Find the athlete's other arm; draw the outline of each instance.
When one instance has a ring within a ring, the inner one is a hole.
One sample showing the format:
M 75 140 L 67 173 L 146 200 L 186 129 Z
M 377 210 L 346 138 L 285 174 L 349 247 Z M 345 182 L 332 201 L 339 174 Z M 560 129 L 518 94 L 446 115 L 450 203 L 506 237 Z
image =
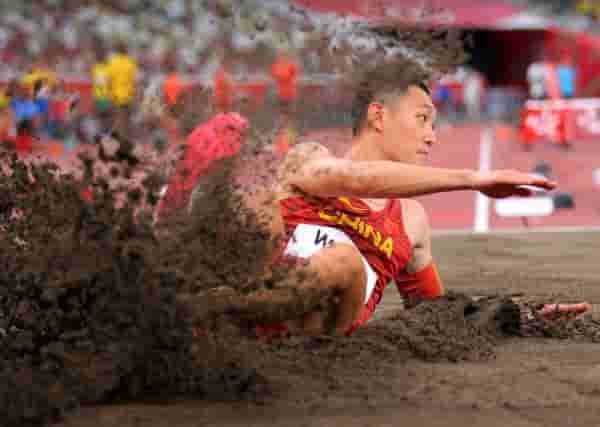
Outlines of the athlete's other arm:
M 325 147 L 316 143 L 301 143 L 292 148 L 282 165 L 280 179 L 290 188 L 301 192 L 320 197 L 403 198 L 442 192 L 461 190 L 474 190 L 479 191 L 490 197 L 499 198 L 514 196 L 530 196 L 532 192 L 531 188 L 522 188 L 523 184 L 544 189 L 553 189 L 557 184 L 542 177 L 511 170 L 481 172 L 465 169 L 450 169 L 427 167 L 389 161 L 356 161 L 333 157 Z
M 445 294 L 445 290 L 432 256 L 431 246 L 431 230 L 427 213 L 418 201 L 410 199 L 401 200 L 404 227 L 411 241 L 412 247 L 411 257 L 403 273 L 396 280 L 397 288 L 404 299 L 407 307 L 415 306 L 419 301 L 435 299 Z

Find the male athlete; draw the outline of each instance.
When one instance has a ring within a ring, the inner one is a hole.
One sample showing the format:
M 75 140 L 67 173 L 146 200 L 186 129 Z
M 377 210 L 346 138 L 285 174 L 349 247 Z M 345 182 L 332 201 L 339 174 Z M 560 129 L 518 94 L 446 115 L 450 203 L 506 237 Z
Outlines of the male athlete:
M 423 166 L 436 143 L 434 126 L 436 113 L 427 86 L 430 77 L 422 68 L 384 64 L 367 73 L 358 88 L 353 109 L 353 137 L 350 150 L 345 158 L 334 158 L 324 146 L 314 143 L 305 143 L 292 147 L 278 170 L 274 204 L 269 205 L 255 193 L 247 202 L 251 208 L 259 210 L 272 209 L 271 232 L 285 236 L 281 250 L 283 257 L 307 259 L 306 268 L 318 275 L 317 282 L 308 281 L 297 286 L 319 286 L 333 290 L 339 296 L 333 322 L 327 321 L 329 314 L 320 312 L 309 313 L 302 318 L 261 328 L 263 334 L 284 330 L 296 333 L 348 335 L 369 320 L 389 283 L 394 280 L 401 294 L 409 304 L 443 295 L 444 289 L 431 256 L 430 230 L 426 213 L 421 205 L 410 197 L 442 192 L 461 190 L 475 190 L 494 198 L 531 195 L 533 188 L 548 190 L 555 188 L 556 184 L 542 177 L 508 170 L 486 172 L 434 168 Z

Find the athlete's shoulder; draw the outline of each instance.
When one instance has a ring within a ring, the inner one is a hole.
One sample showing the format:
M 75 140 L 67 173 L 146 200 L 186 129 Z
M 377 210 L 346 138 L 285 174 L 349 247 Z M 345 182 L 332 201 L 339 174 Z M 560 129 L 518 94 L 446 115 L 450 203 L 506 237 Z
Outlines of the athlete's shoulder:
M 321 144 L 314 142 L 302 142 L 304 143 L 295 144 L 288 152 L 282 162 L 282 172 L 286 174 L 292 174 L 297 172 L 310 160 L 331 156 L 329 150 Z
M 282 178 L 286 177 L 290 177 L 302 172 L 303 167 L 313 160 L 331 156 L 329 150 L 321 144 L 314 142 L 302 142 L 304 143 L 295 144 L 287 153 L 281 164 L 279 171 Z
M 331 155 L 328 149 L 319 143 L 313 142 L 302 142 L 304 143 L 295 144 L 288 152 L 278 168 L 277 179 L 286 191 L 291 191 L 290 183 L 295 181 L 294 177 L 302 176 L 304 167 L 312 161 L 318 159 L 329 157 Z
M 299 143 L 294 145 L 288 152 L 286 159 L 292 157 L 299 157 L 309 158 L 316 157 L 329 156 L 330 154 L 329 150 L 321 144 L 316 142 L 311 142 L 310 141 Z

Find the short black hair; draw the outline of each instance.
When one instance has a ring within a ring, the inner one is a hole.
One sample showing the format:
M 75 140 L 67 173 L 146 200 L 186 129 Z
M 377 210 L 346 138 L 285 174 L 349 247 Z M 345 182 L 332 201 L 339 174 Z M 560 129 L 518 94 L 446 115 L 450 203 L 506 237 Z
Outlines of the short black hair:
M 403 95 L 412 86 L 418 87 L 430 95 L 430 90 L 428 84 L 432 77 L 431 73 L 424 67 L 411 61 L 403 60 L 396 60 L 392 62 L 384 62 L 365 72 L 363 74 L 356 86 L 354 99 L 351 112 L 353 131 L 353 135 L 356 136 L 360 133 L 365 123 L 369 106 L 372 102 L 379 101 L 385 102 L 384 98 L 390 95 Z

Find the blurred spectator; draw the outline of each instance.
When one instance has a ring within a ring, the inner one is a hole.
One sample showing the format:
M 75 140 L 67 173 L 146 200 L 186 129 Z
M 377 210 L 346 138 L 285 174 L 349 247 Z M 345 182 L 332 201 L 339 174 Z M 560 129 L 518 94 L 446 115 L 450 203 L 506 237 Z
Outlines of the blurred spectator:
M 60 93 L 53 99 L 49 113 L 49 127 L 51 131 L 51 137 L 58 139 L 62 139 L 69 142 L 69 148 L 75 144 L 75 133 L 74 118 L 79 102 L 79 95 Z
M 600 18 L 600 2 L 597 0 L 578 0 L 576 7 L 577 12 L 592 19 L 596 21 Z
M 136 62 L 128 53 L 127 47 L 124 42 L 120 42 L 117 47 L 116 53 L 108 60 L 108 71 L 110 87 L 111 102 L 117 107 L 122 107 L 127 108 L 132 106 L 136 93 L 138 66 Z
M 10 98 L 8 93 L 7 92 L 7 88 L 0 88 L 0 109 L 2 109 L 8 107 L 10 102 Z
M 468 120 L 480 120 L 485 100 L 485 93 L 486 83 L 483 74 L 475 70 L 469 70 L 466 75 L 463 82 L 463 97 Z
M 572 60 L 568 57 L 564 56 L 559 63 L 556 68 L 560 90 L 561 96 L 564 98 L 571 98 L 575 96 L 576 86 L 576 70 Z
M 97 49 L 95 53 L 95 59 L 96 61 L 92 68 L 91 73 L 93 89 L 93 94 L 95 109 L 96 112 L 100 114 L 104 113 L 110 110 L 111 106 L 110 79 L 110 71 L 109 66 L 105 60 L 104 52 L 99 49 Z
M 51 94 L 49 105 L 49 120 L 51 124 L 54 122 L 56 128 L 60 128 L 60 134 L 59 138 L 62 138 L 64 133 L 65 128 L 71 122 L 78 111 L 81 101 L 81 96 L 79 92 L 69 91 L 68 86 L 64 80 L 59 80 Z
M 41 85 L 50 89 L 51 89 L 56 85 L 57 81 L 57 77 L 55 72 L 42 62 L 38 62 L 37 64 L 32 67 L 29 73 L 25 74 L 21 82 L 26 89 L 33 92 L 36 85 Z
M 38 119 L 40 114 L 40 106 L 35 100 L 33 91 L 26 88 L 22 83 L 16 82 L 13 86 L 13 90 L 11 94 L 11 99 L 10 104 L 14 114 L 18 128 L 21 122 L 26 121 L 30 121 L 32 125 L 34 120 Z M 32 127 L 28 125 L 28 129 Z
M 457 109 L 455 104 L 455 100 L 451 88 L 453 76 L 445 75 L 436 83 L 432 95 L 433 101 L 438 109 L 440 114 L 440 118 L 444 118 L 450 121 L 456 120 L 456 113 Z
M 527 69 L 527 80 L 529 84 L 529 95 L 531 99 L 537 99 L 539 100 L 544 99 L 548 96 L 547 87 L 548 70 L 545 62 L 538 60 L 530 64 Z
M 561 99 L 561 90 L 557 68 L 557 64 L 552 61 L 545 61 L 546 71 L 546 93 L 548 98 L 553 99 Z
M 183 82 L 179 75 L 176 71 L 174 66 L 171 66 L 169 74 L 166 77 L 162 85 L 163 89 L 163 94 L 166 101 L 169 106 L 172 107 L 176 105 L 181 94 L 185 87 Z
M 292 105 L 298 96 L 298 89 L 299 67 L 297 63 L 292 58 L 287 49 L 283 49 L 278 52 L 278 56 L 276 60 L 272 65 L 271 70 L 271 75 L 277 88 L 277 93 L 280 101 L 284 105 Z
M 6 102 L 0 103 L 0 144 L 8 142 L 14 138 L 14 127 L 13 115 L 9 105 L 8 95 L 3 94 L 4 98 L 6 98 Z
M 234 85 L 230 76 L 230 60 L 225 55 L 221 55 L 221 64 L 213 76 L 214 94 L 214 99 L 215 107 L 218 112 L 226 112 L 230 110 L 234 100 Z
M 116 53 L 111 56 L 108 61 L 109 80 L 110 88 L 111 102 L 113 109 L 111 113 L 112 119 L 112 129 L 129 139 L 133 131 L 133 124 L 131 119 L 136 95 L 138 79 L 138 63 L 129 55 L 127 45 L 121 41 L 117 44 Z
M 49 106 L 48 117 L 48 128 L 49 136 L 54 139 L 60 139 L 64 137 L 66 133 L 67 112 L 68 106 L 67 102 L 65 100 L 65 95 L 63 92 L 63 84 L 61 81 L 57 86 Z

